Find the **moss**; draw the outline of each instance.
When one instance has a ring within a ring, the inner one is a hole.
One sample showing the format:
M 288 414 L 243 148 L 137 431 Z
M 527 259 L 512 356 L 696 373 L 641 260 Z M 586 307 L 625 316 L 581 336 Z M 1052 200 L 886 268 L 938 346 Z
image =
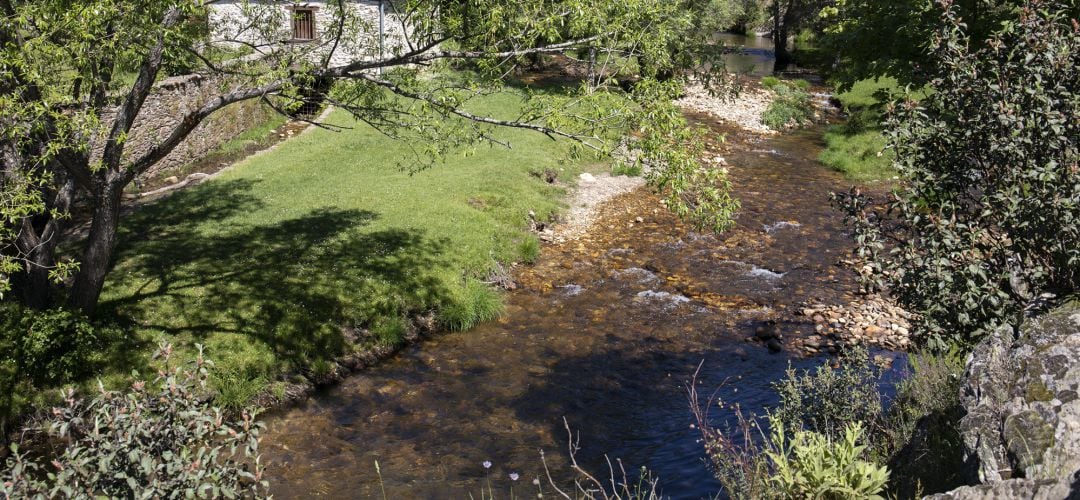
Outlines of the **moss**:
M 1055 396 L 1041 380 L 1036 379 L 1029 382 L 1025 388 L 1025 398 L 1028 403 L 1037 402 L 1046 402 L 1051 401 Z
M 1019 466 L 1016 472 L 1021 475 L 1026 469 L 1042 463 L 1044 452 L 1055 444 L 1053 428 L 1043 420 L 1041 416 L 1033 410 L 1028 410 L 1008 417 L 1004 422 L 1003 433 L 1009 453 L 1016 457 Z

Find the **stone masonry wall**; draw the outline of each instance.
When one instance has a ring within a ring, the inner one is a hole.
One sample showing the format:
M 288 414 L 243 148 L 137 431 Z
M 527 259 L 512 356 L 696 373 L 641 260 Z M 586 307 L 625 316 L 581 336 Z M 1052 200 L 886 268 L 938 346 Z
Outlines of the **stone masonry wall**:
M 126 161 L 140 157 L 155 145 L 166 138 L 182 116 L 202 105 L 219 91 L 220 81 L 214 78 L 195 74 L 167 78 L 159 82 L 145 103 L 133 126 L 125 147 L 123 156 Z M 167 156 L 143 174 L 143 178 L 153 177 L 157 173 L 180 167 L 199 159 L 250 128 L 259 124 L 270 118 L 273 112 L 260 102 L 254 100 L 231 105 L 213 114 L 205 120 L 179 145 Z M 100 158 L 104 145 L 99 141 L 92 141 L 93 158 Z M 101 118 L 102 123 L 111 124 L 113 113 L 106 113 Z

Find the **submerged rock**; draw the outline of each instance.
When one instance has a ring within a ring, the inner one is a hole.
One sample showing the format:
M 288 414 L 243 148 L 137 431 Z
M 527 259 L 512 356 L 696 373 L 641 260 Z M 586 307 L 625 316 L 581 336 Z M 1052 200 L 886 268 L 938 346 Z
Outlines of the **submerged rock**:
M 1052 311 L 1026 320 L 1016 336 L 1008 325 L 998 329 L 976 347 L 969 360 L 962 400 L 967 413 L 961 421 L 960 429 L 965 447 L 965 460 L 970 468 L 971 480 L 989 484 L 961 489 L 937 498 L 1070 498 L 1080 495 L 1080 490 L 1072 491 L 1080 465 L 1080 351 L 1080 302 L 1074 301 Z

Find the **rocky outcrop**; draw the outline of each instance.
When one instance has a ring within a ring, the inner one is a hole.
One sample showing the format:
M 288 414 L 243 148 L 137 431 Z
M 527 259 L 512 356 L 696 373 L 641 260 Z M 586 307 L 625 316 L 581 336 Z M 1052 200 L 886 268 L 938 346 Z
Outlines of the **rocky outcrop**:
M 1080 491 L 1077 486 L 1067 479 L 1053 480 L 1014 479 L 990 484 L 962 487 L 946 493 L 925 497 L 931 500 L 995 500 L 1016 499 L 1049 500 L 1075 499 L 1080 498 Z
M 965 385 L 961 396 L 967 413 L 960 424 L 972 480 L 985 484 L 960 489 L 938 498 L 1070 498 L 1080 496 L 1080 490 L 1076 490 L 1076 474 L 1080 469 L 1080 319 L 1080 301 L 1075 301 L 1026 320 L 1015 335 L 1011 327 L 1001 327 L 979 345 L 969 359 Z

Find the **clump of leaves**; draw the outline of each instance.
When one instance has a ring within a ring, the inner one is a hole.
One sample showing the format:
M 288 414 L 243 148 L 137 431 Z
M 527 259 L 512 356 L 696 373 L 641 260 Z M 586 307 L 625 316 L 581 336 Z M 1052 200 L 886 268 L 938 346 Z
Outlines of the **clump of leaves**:
M 834 369 L 825 363 L 813 371 L 807 371 L 800 374 L 789 366 L 786 378 L 774 385 L 781 401 L 775 412 L 775 418 L 789 429 L 804 429 L 835 438 L 841 437 L 851 424 L 858 422 L 869 424 L 876 431 L 882 414 L 882 403 L 877 383 L 879 374 L 870 361 L 866 348 L 856 347 L 845 353 L 838 367 Z
M 263 424 L 255 422 L 255 413 L 243 411 L 237 421 L 227 421 L 221 410 L 210 406 L 205 399 L 210 363 L 203 358 L 201 347 L 195 361 L 187 365 L 173 366 L 170 361 L 172 347 L 163 343 L 159 351 L 163 366 L 153 382 L 138 381 L 125 393 L 110 391 L 99 385 L 99 395 L 88 401 L 78 398 L 71 389 L 64 391 L 64 406 L 55 408 L 39 430 L 42 437 L 61 445 L 58 453 L 44 455 L 25 453 L 15 444 L 0 477 L 0 495 L 6 498 L 25 497 L 89 497 L 154 498 L 194 497 L 266 497 L 268 486 L 258 452 L 258 437 Z
M 776 468 L 769 480 L 774 487 L 777 498 L 864 499 L 882 499 L 881 493 L 889 479 L 889 469 L 863 459 L 867 448 L 862 442 L 864 438 L 864 431 L 861 423 L 846 424 L 839 438 L 832 438 L 819 433 L 803 430 L 795 431 L 789 438 L 781 422 L 770 418 L 770 449 L 764 453 Z
M 890 106 L 886 135 L 903 182 L 882 206 L 858 192 L 833 196 L 855 230 L 860 270 L 869 288 L 886 289 L 908 310 L 919 313 L 921 339 L 938 350 L 955 341 L 969 346 L 995 326 L 1018 319 L 1024 308 L 1043 293 L 1065 295 L 1080 290 L 1080 120 L 1080 23 L 1067 17 L 1067 7 L 1055 2 L 1032 2 L 1018 10 L 1018 16 L 980 44 L 972 42 L 951 1 L 944 1 L 943 23 L 931 46 L 934 92 L 918 102 L 910 100 Z
M 762 122 L 770 128 L 776 130 L 800 126 L 812 120 L 813 113 L 809 95 L 804 89 L 784 83 L 777 83 L 771 87 L 775 95 L 773 100 L 762 115 Z

